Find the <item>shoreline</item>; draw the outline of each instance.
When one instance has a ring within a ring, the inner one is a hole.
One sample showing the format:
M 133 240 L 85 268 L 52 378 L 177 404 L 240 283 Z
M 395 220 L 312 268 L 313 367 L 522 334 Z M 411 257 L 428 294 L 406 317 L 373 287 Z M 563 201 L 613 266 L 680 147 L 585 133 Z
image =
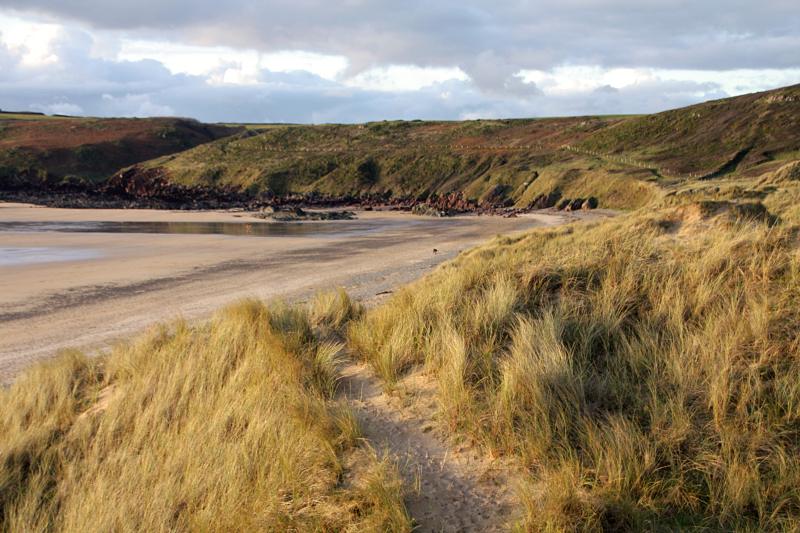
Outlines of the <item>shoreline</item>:
M 364 211 L 389 210 L 448 217 L 463 214 L 514 216 L 542 209 L 555 208 L 560 211 L 590 211 L 600 207 L 597 197 L 577 198 L 566 198 L 558 191 L 541 194 L 530 200 L 526 206 L 516 207 L 512 199 L 505 196 L 505 188 L 498 186 L 483 200 L 470 199 L 460 192 L 422 194 L 417 196 L 393 195 L 390 191 L 335 195 L 312 192 L 279 194 L 269 192 L 251 193 L 225 186 L 185 185 L 173 183 L 157 172 L 133 167 L 102 182 L 52 183 L 45 181 L 30 183 L 23 187 L 0 190 L 0 202 L 25 203 L 57 208 L 106 209 L 136 209 L 197 210 L 240 209 L 258 211 L 266 208 L 343 209 Z
M 6 384 L 33 362 L 51 357 L 61 349 L 73 347 L 93 352 L 135 335 L 151 325 L 181 317 L 191 321 L 205 319 L 221 307 L 244 298 L 304 300 L 320 290 L 343 287 L 361 301 L 373 300 L 417 279 L 443 262 L 499 234 L 512 234 L 539 227 L 558 225 L 577 220 L 602 218 L 605 213 L 538 213 L 512 218 L 466 215 L 443 219 L 386 211 L 363 211 L 356 223 L 384 224 L 373 233 L 337 238 L 315 236 L 245 237 L 223 235 L 29 232 L 25 233 L 0 232 L 0 246 L 60 246 L 103 250 L 103 257 L 80 261 L 0 267 L 0 380 Z M 252 222 L 267 223 L 240 211 L 113 210 L 61 209 L 0 202 L 1 221 L 78 221 L 97 220 L 177 222 L 182 221 Z M 322 224 L 348 224 L 348 221 L 329 221 Z

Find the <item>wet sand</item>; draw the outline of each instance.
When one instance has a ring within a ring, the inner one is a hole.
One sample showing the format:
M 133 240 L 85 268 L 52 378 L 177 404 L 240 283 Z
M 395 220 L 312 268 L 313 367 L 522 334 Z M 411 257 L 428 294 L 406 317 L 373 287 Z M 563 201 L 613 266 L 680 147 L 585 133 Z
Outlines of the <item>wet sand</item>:
M 514 219 L 491 217 L 426 218 L 394 212 L 361 212 L 357 222 L 375 224 L 376 230 L 357 234 L 265 237 L 187 234 L 0 232 L 0 248 L 60 249 L 90 252 L 85 259 L 0 265 L 0 382 L 7 383 L 30 363 L 55 355 L 61 349 L 72 347 L 88 350 L 101 350 L 160 321 L 182 317 L 189 320 L 205 319 L 220 306 L 246 297 L 265 298 L 281 297 L 291 301 L 303 301 L 319 290 L 343 287 L 358 299 L 373 300 L 418 277 L 459 252 L 498 235 L 603 214 L 579 215 L 540 213 Z M 0 222 L 130 221 L 147 222 L 257 222 L 245 212 L 183 212 L 140 210 L 70 210 L 0 203 Z M 349 222 L 335 221 L 326 224 L 345 224 Z

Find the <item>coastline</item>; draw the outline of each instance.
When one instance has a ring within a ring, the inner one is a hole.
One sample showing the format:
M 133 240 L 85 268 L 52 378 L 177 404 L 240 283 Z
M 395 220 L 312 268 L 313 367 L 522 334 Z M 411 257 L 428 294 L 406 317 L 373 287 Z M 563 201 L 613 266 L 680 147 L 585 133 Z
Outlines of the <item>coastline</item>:
M 7 383 L 32 362 L 53 356 L 58 350 L 73 347 L 91 351 L 103 349 L 154 324 L 179 317 L 200 321 L 228 303 L 248 297 L 302 301 L 318 291 L 341 286 L 362 301 L 374 300 L 417 278 L 462 251 L 498 235 L 604 216 L 604 212 L 574 213 L 536 213 L 515 218 L 468 216 L 440 219 L 390 211 L 362 211 L 357 222 L 392 222 L 373 234 L 336 238 L 314 236 L 267 238 L 218 235 L 67 233 L 0 233 L 0 246 L 66 246 L 103 250 L 103 257 L 82 261 L 51 263 L 1 268 L 0 287 L 0 381 Z M 40 221 L 263 222 L 242 211 L 198 211 L 61 209 L 0 203 L 0 220 Z M 323 224 L 347 224 L 347 221 L 330 221 Z

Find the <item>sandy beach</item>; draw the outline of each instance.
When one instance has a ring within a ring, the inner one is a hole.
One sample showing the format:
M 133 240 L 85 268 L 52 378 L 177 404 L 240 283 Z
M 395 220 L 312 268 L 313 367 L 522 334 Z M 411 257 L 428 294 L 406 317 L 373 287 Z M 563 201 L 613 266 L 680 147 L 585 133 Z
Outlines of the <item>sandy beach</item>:
M 354 223 L 334 221 L 343 231 L 339 234 L 263 237 L 187 234 L 97 233 L 42 231 L 0 231 L 0 249 L 57 251 L 84 254 L 76 260 L 67 259 L 0 266 L 0 382 L 9 383 L 25 366 L 70 347 L 91 350 L 105 349 L 120 339 L 127 338 L 154 323 L 181 317 L 191 321 L 207 318 L 215 309 L 242 298 L 281 298 L 300 302 L 319 290 L 344 287 L 355 297 L 367 301 L 387 296 L 396 287 L 417 278 L 460 251 L 496 236 L 544 225 L 560 224 L 584 215 L 543 213 L 512 219 L 493 217 L 426 218 L 395 212 L 361 212 L 357 224 L 370 226 L 371 231 L 347 233 Z M 65 222 L 202 222 L 263 223 L 244 212 L 185 212 L 142 210 L 81 210 L 45 208 L 21 204 L 0 204 L 0 223 Z

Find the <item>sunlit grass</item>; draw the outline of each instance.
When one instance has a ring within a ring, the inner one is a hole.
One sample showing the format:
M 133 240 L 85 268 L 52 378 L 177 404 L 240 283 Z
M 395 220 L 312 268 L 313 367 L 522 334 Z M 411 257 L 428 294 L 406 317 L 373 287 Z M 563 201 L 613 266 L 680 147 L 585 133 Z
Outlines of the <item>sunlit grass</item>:
M 530 474 L 523 494 L 527 529 L 583 531 L 693 527 L 756 530 L 794 530 L 800 526 L 800 272 L 796 230 L 719 214 L 713 219 L 690 220 L 682 210 L 665 210 L 650 214 L 641 213 L 605 223 L 536 231 L 519 238 L 502 238 L 466 254 L 400 293 L 349 327 L 351 345 L 390 385 L 412 366 L 421 365 L 437 378 L 442 419 L 453 430 L 469 435 L 497 453 L 516 455 Z
M 402 488 L 395 468 L 359 445 L 359 425 L 346 405 L 334 399 L 337 360 L 342 346 L 316 340 L 306 310 L 249 301 L 222 310 L 207 326 L 190 327 L 180 322 L 160 328 L 105 357 L 93 359 L 73 352 L 30 370 L 0 397 L 0 529 L 11 531 L 332 531 L 408 531 L 410 522 L 402 503 Z M 348 473 L 345 466 L 358 457 L 358 470 Z

